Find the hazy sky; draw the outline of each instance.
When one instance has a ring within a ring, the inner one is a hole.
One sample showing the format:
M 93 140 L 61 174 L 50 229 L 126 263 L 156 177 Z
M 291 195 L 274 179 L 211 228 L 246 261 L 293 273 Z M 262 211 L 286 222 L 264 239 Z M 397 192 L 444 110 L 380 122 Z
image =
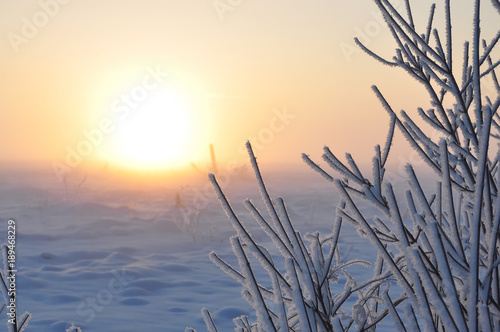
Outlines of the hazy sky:
M 355 48 L 353 38 L 357 35 L 372 48 L 390 56 L 395 48 L 389 34 L 375 14 L 377 9 L 370 0 L 271 1 L 257 0 L 228 1 L 112 0 L 42 0 L 38 1 L 1 1 L 0 6 L 0 114 L 0 160 L 42 160 L 49 168 L 52 161 L 65 162 L 71 151 L 91 149 L 83 159 L 124 163 L 124 149 L 137 143 L 131 156 L 156 158 L 166 151 L 176 156 L 171 164 L 192 161 L 203 164 L 209 159 L 209 144 L 213 142 L 219 160 L 243 160 L 241 144 L 251 137 L 262 161 L 300 163 L 300 152 L 318 156 L 325 144 L 340 154 L 347 150 L 370 161 L 374 145 L 384 141 L 388 119 L 370 89 L 371 84 L 377 84 L 398 109 L 414 110 L 416 106 L 427 107 L 425 95 L 403 72 L 382 66 Z M 415 15 L 422 30 L 427 20 L 429 1 L 419 1 Z M 456 25 L 469 18 L 469 1 L 455 1 L 464 9 L 456 11 Z M 150 109 L 161 104 L 176 110 L 163 118 Z M 150 130 L 135 130 L 139 122 Z M 155 136 L 163 127 L 168 134 Z M 79 157 L 69 157 L 76 165 Z M 171 143 L 153 143 L 161 140 Z

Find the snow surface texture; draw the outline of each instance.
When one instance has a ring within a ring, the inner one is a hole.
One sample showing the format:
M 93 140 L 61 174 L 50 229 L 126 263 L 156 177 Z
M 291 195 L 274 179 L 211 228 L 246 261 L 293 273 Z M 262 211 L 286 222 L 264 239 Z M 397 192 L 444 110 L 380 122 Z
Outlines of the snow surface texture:
M 209 260 L 208 254 L 213 250 L 226 260 L 237 266 L 228 238 L 236 234 L 214 195 L 210 196 L 200 215 L 197 228 L 193 230 L 181 223 L 193 197 L 191 188 L 201 187 L 209 182 L 207 178 L 182 189 L 177 185 L 167 183 L 154 185 L 135 183 L 118 183 L 103 174 L 89 175 L 76 193 L 76 189 L 84 174 L 72 174 L 66 189 L 53 174 L 36 172 L 4 172 L 0 180 L 0 232 L 7 234 L 7 222 L 10 217 L 17 223 L 18 313 L 29 311 L 32 317 L 25 331 L 64 331 L 73 323 L 86 331 L 183 331 L 188 326 L 200 331 L 207 330 L 200 311 L 204 307 L 208 308 L 221 331 L 234 330 L 233 318 L 242 315 L 255 316 L 254 311 L 241 296 L 241 285 L 228 276 Z M 266 181 L 272 194 L 281 194 L 291 207 L 290 213 L 295 226 L 303 233 L 317 231 L 327 234 L 331 232 L 336 204 L 336 194 L 333 186 L 306 170 L 299 178 L 296 174 L 268 174 Z M 266 209 L 259 205 L 260 195 L 254 178 L 234 178 L 225 188 L 233 203 L 235 209 L 243 218 L 252 219 L 243 205 L 243 199 L 252 198 L 259 209 Z M 344 227 L 340 241 L 345 257 L 370 259 L 368 245 L 349 227 Z M 263 231 L 256 225 L 249 225 L 253 235 L 263 244 L 273 248 Z M 371 273 L 371 269 L 354 268 L 351 272 L 355 277 Z M 6 315 L 2 313 L 0 326 L 6 326 Z

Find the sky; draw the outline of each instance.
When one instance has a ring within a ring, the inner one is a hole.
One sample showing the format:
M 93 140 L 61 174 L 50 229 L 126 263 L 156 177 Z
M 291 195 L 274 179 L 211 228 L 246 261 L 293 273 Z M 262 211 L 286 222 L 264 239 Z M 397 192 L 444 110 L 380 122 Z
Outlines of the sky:
M 129 167 L 184 167 L 193 163 L 204 170 L 210 162 L 209 144 L 213 144 L 218 163 L 247 160 L 243 145 L 246 140 L 250 140 L 260 161 L 271 164 L 301 165 L 301 152 L 319 158 L 325 145 L 340 155 L 348 151 L 365 161 L 370 161 L 375 143 L 384 144 L 389 119 L 369 88 L 376 83 L 397 109 L 415 110 L 417 106 L 428 107 L 425 91 L 400 70 L 384 67 L 356 48 L 353 39 L 356 35 L 368 46 L 384 55 L 391 56 L 395 47 L 389 34 L 376 14 L 376 6 L 370 0 L 289 1 L 239 0 L 204 1 L 136 0 L 41 0 L 37 1 L 1 1 L 0 9 L 0 162 L 19 161 L 50 168 L 74 169 L 88 163 Z M 431 1 L 419 1 L 415 7 L 416 24 L 425 27 Z M 469 20 L 470 1 L 458 1 L 457 22 Z M 490 10 L 485 18 L 494 18 Z

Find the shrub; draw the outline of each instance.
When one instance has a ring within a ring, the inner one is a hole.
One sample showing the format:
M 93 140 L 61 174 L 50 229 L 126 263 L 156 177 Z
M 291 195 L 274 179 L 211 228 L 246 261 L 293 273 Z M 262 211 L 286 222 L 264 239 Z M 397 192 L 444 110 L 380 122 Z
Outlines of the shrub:
M 268 250 L 257 243 L 234 212 L 214 177 L 210 176 L 221 203 L 237 232 L 231 241 L 240 265 L 239 271 L 211 253 L 212 260 L 244 286 L 244 296 L 256 311 L 257 321 L 251 324 L 245 316 L 235 320 L 239 331 L 322 331 L 373 330 L 386 315 L 390 316 L 398 330 L 422 331 L 500 331 L 500 262 L 499 247 L 500 207 L 499 153 L 492 145 L 500 138 L 500 85 L 495 72 L 500 61 L 491 59 L 500 36 L 500 30 L 490 42 L 481 39 L 481 1 L 475 0 L 473 6 L 472 42 L 464 42 L 462 67 L 458 77 L 454 67 L 451 9 L 449 0 L 444 1 L 444 34 L 433 27 L 436 6 L 432 6 L 426 28 L 417 33 L 409 0 L 405 1 L 405 14 L 400 13 L 388 0 L 374 0 L 385 20 L 397 46 L 395 56 L 390 60 L 383 59 L 356 39 L 356 43 L 369 55 L 385 65 L 401 68 L 425 87 L 433 107 L 427 110 L 419 109 L 418 114 L 427 126 L 420 125 L 403 110 L 398 116 L 375 85 L 373 90 L 389 115 L 390 123 L 387 141 L 383 147 L 376 146 L 371 176 L 365 177 L 353 158 L 347 153 L 345 164 L 328 148 L 324 148 L 323 161 L 341 177 L 335 177 L 304 154 L 303 159 L 318 173 L 337 187 L 341 197 L 332 235 L 323 238 L 317 233 L 307 235 L 309 249 L 291 223 L 282 198 L 273 202 L 267 192 L 250 145 L 248 150 L 271 221 L 266 220 L 250 201 L 244 203 L 280 251 L 285 260 L 285 272 L 279 271 Z M 330 285 L 335 279 L 335 274 L 344 266 L 340 258 L 335 259 L 340 228 L 344 220 L 353 224 L 361 235 L 368 240 L 378 253 L 374 275 L 359 285 L 348 279 L 341 294 L 333 294 Z M 412 165 L 406 165 L 408 188 L 402 198 L 396 196 L 392 184 L 386 178 L 386 166 L 396 127 L 439 178 L 436 193 L 426 193 Z M 251 253 L 268 272 L 272 282 L 270 290 L 259 284 L 249 259 Z M 350 316 L 340 315 L 339 308 L 354 291 L 361 291 L 365 295 L 354 306 Z M 358 197 L 381 210 L 381 216 L 367 215 L 361 211 Z M 205 310 L 204 316 L 210 331 L 217 331 L 209 312 Z M 491 0 L 493 8 L 500 13 L 500 1 Z M 483 86 L 488 78 L 492 83 L 489 93 Z M 394 281 L 399 286 L 389 291 L 386 285 Z M 440 134 L 436 140 L 429 127 Z M 411 218 L 402 218 L 405 209 Z M 268 301 L 275 303 L 272 311 Z

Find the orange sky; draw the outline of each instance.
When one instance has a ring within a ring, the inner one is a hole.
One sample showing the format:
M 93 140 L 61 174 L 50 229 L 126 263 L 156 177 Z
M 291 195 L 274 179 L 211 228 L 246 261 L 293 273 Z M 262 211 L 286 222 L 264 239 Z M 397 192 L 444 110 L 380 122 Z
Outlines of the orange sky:
M 369 161 L 375 144 L 384 142 L 388 120 L 369 87 L 376 83 L 394 103 L 394 108 L 414 110 L 416 106 L 428 107 L 424 92 L 403 73 L 384 67 L 355 49 L 352 40 L 355 35 L 365 38 L 371 48 L 390 56 L 394 48 L 388 33 L 374 15 L 375 8 L 371 1 L 253 1 L 81 0 L 42 0 L 37 1 L 2 1 L 0 6 L 0 85 L 0 160 L 39 160 L 49 167 L 53 161 L 66 162 L 69 149 L 76 150 L 81 142 L 89 139 L 85 134 L 108 126 L 114 129 L 103 132 L 89 154 L 81 159 L 114 162 L 116 136 L 128 121 L 139 121 L 134 111 L 122 122 L 117 111 L 122 95 L 147 91 L 146 100 L 160 91 L 173 91 L 183 102 L 182 110 L 189 113 L 189 126 L 176 136 L 184 152 L 170 166 L 192 161 L 204 166 L 209 160 L 208 144 L 213 143 L 220 161 L 245 160 L 240 144 L 251 138 L 262 161 L 300 164 L 300 153 L 305 152 L 319 158 L 323 145 L 329 145 L 337 153 L 348 151 Z M 152 88 L 151 70 L 161 71 L 166 77 L 158 89 L 143 87 L 144 81 Z M 420 1 L 417 13 L 425 24 L 429 1 Z M 162 150 L 162 145 L 154 145 L 152 149 Z M 468 15 L 457 11 L 459 19 Z

